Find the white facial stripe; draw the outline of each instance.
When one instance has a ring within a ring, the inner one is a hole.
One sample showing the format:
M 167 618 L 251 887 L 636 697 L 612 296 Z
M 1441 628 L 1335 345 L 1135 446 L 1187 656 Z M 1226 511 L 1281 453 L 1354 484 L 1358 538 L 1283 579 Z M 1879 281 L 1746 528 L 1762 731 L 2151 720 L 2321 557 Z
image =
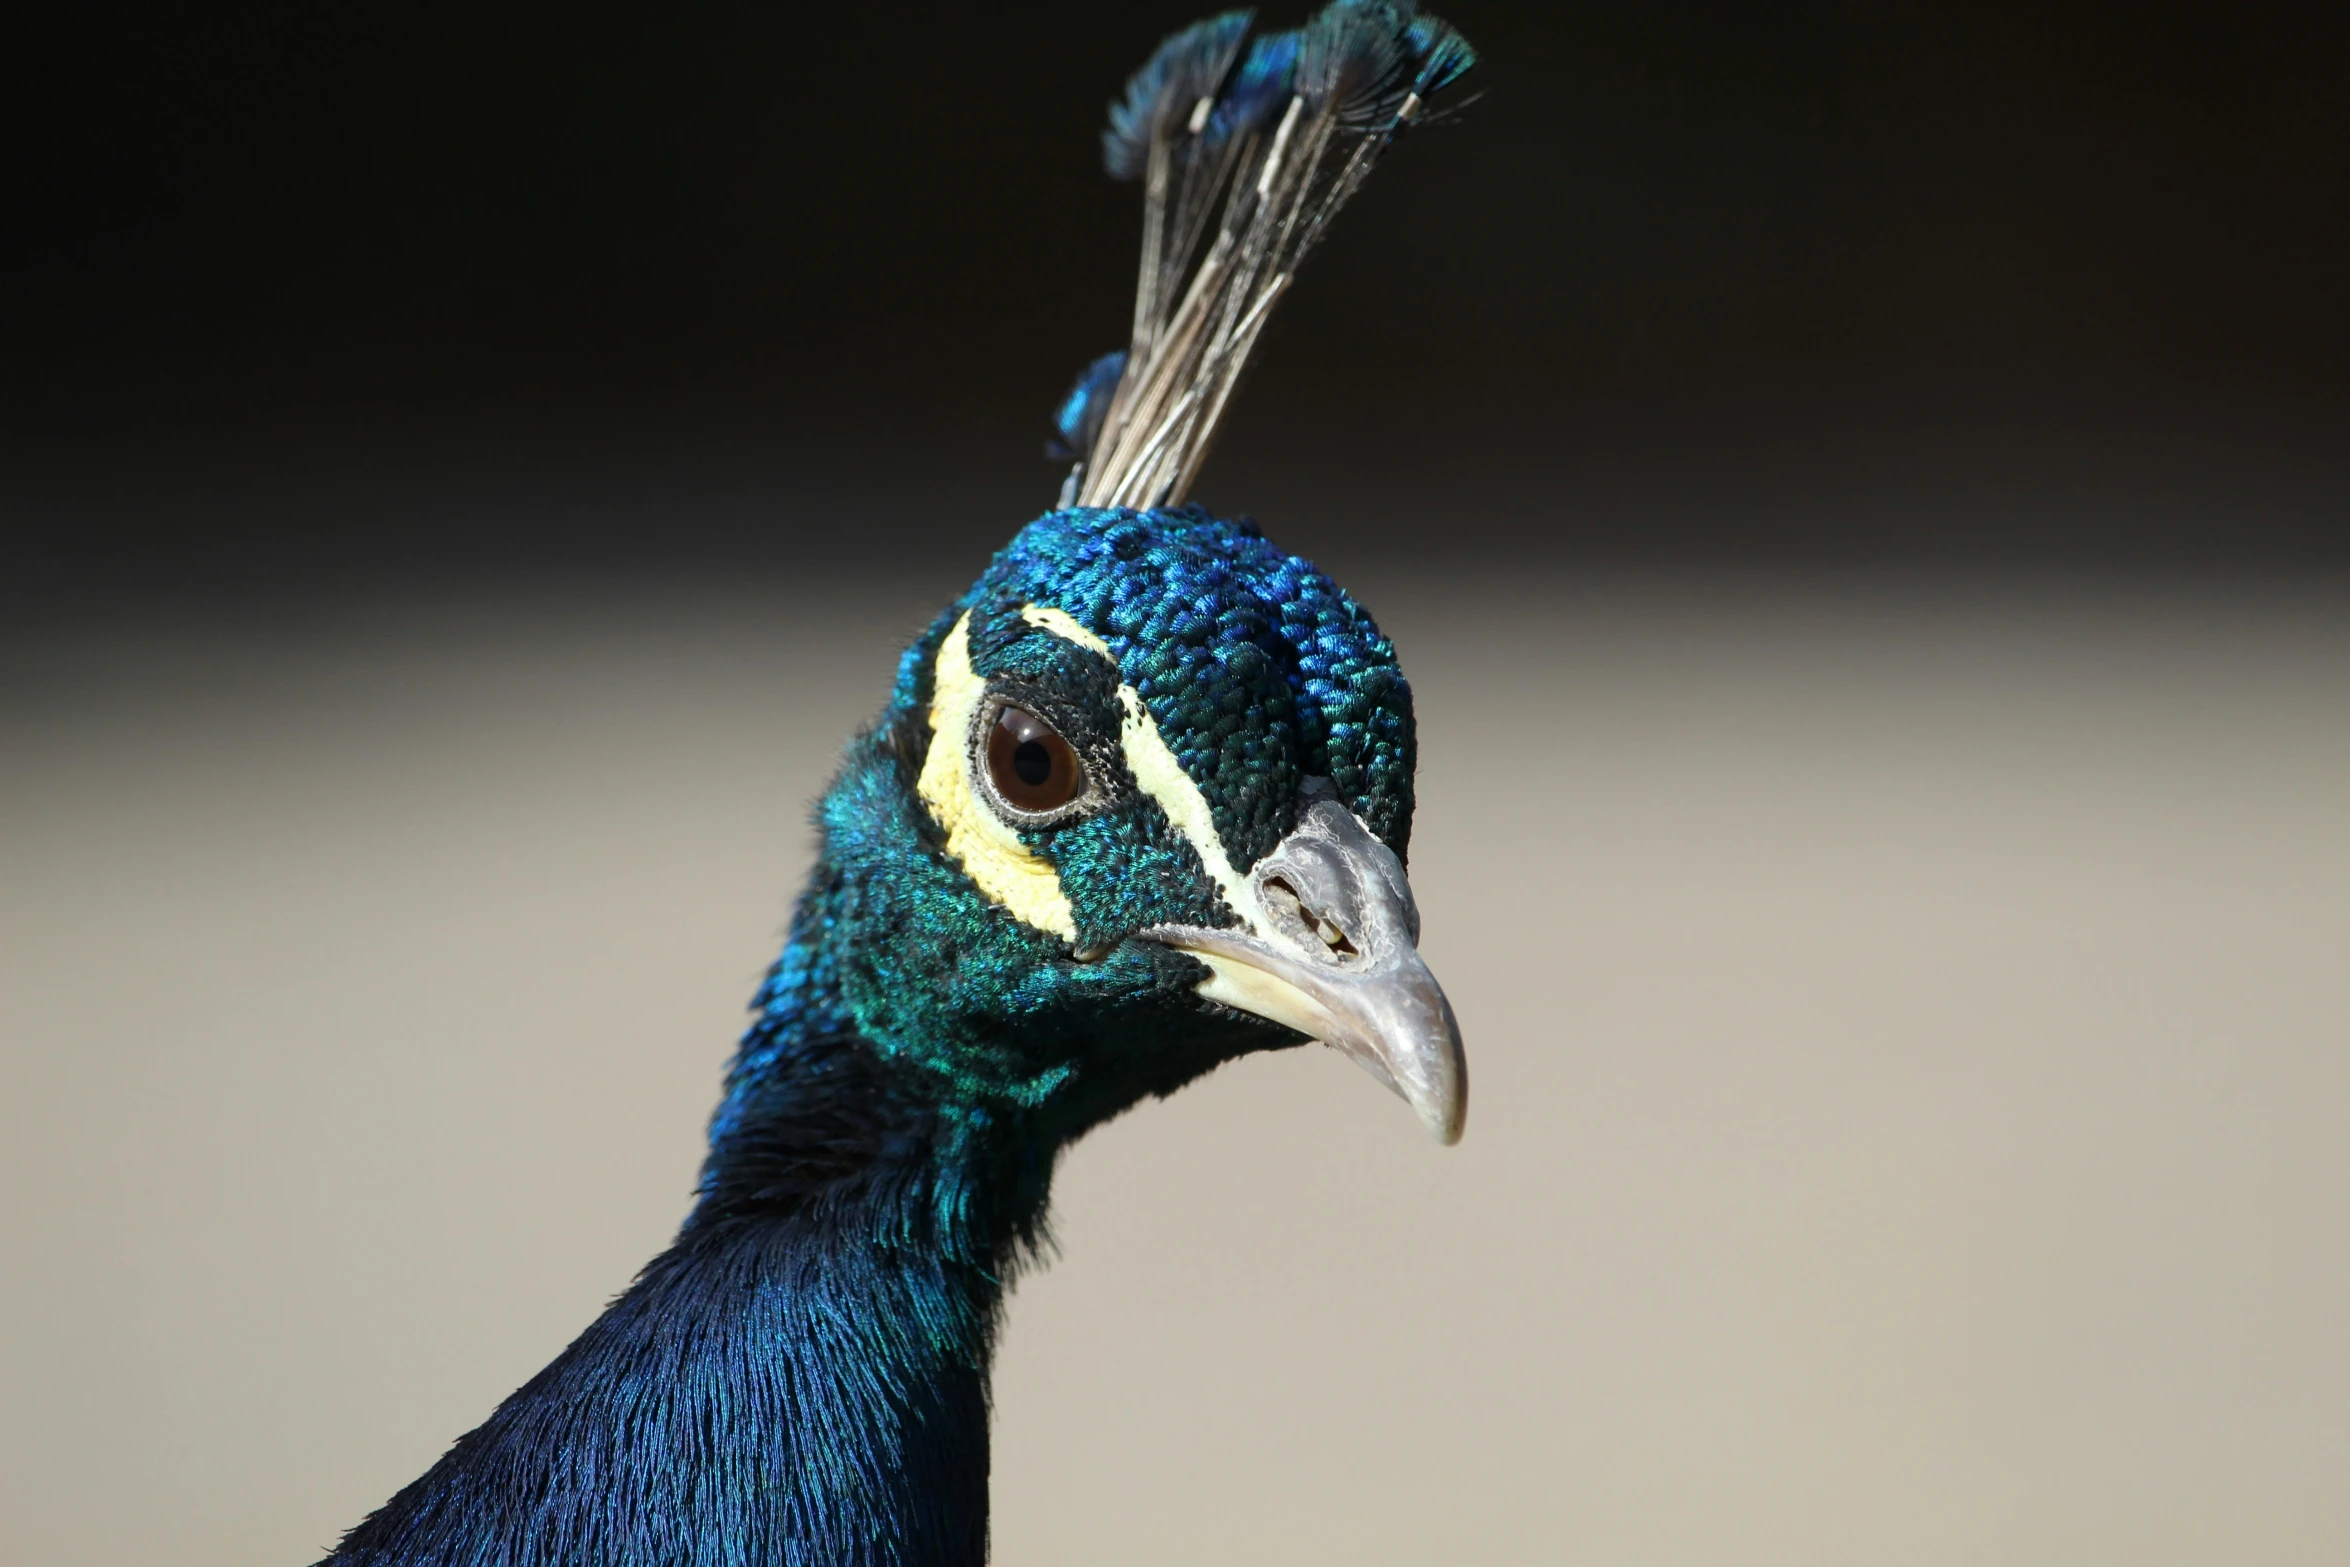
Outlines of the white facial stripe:
M 1215 828 L 1211 810 L 1199 788 L 1174 757 L 1135 687 L 1122 683 L 1117 691 L 1122 708 L 1121 745 L 1126 762 L 1140 789 L 1158 804 L 1175 830 L 1191 844 L 1232 909 L 1260 936 L 1272 929 L 1247 878 L 1235 870 Z M 1108 645 L 1062 610 L 1030 604 L 1021 610 L 1024 621 L 1109 659 Z
M 1135 688 L 1122 684 L 1118 693 L 1122 705 L 1121 746 L 1129 768 L 1143 792 L 1157 802 L 1177 832 L 1190 842 L 1229 904 L 1260 935 L 1267 927 L 1247 879 L 1234 869 L 1214 824 L 1211 810 L 1199 788 L 1174 757 Z
M 1026 623 L 1081 646 L 1114 663 L 1111 651 L 1105 641 L 1084 627 L 1072 617 L 1058 608 L 1030 604 L 1023 607 L 1021 614 Z
M 1053 865 L 1034 854 L 977 794 L 971 774 L 972 729 L 987 688 L 969 664 L 967 612 L 942 642 L 933 669 L 934 694 L 929 716 L 932 738 L 917 786 L 919 795 L 945 833 L 947 850 L 987 897 L 1030 926 L 1074 941 L 1076 934 L 1073 912 Z

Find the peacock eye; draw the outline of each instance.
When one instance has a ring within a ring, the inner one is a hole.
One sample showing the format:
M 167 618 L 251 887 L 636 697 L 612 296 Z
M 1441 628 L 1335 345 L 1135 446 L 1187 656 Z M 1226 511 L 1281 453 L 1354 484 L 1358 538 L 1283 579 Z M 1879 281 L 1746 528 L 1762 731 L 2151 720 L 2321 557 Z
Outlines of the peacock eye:
M 1074 749 L 1054 728 L 1029 711 L 1007 704 L 1000 709 L 988 739 L 987 760 L 990 778 L 999 797 L 1015 811 L 1035 813 L 1052 812 L 1074 800 L 1083 789 L 1083 772 Z

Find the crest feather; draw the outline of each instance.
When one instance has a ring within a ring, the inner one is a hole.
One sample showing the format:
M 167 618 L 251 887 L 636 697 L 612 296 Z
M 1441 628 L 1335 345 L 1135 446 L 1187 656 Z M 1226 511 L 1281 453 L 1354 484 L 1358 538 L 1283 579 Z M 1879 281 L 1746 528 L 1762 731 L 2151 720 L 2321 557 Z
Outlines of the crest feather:
M 1105 165 L 1112 176 L 1144 183 L 1144 233 L 1129 347 L 1090 366 L 1057 419 L 1061 447 L 1076 455 L 1061 503 L 1142 508 L 1180 504 L 1196 477 L 1269 314 L 1335 213 L 1354 194 L 1388 144 L 1475 63 L 1475 52 L 1455 29 L 1405 0 L 1335 0 L 1298 31 L 1249 38 L 1253 12 L 1228 12 L 1172 34 L 1130 80 L 1104 134 Z

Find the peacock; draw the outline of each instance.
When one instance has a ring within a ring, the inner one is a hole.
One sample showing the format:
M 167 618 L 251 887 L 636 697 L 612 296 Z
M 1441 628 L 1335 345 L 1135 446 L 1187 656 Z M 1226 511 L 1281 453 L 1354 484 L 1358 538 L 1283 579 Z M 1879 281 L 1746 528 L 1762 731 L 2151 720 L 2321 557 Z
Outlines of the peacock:
M 677 1237 L 572 1344 L 332 1551 L 339 1567 L 653 1567 L 658 1564 L 968 1564 L 987 1556 L 990 1360 L 1007 1285 L 1038 1254 L 1057 1155 L 1094 1126 L 1242 1055 L 1323 1040 L 1398 1092 L 1443 1143 L 1462 1133 L 1467 1070 L 1451 1005 L 1416 951 L 1420 924 L 1404 866 L 1414 809 L 1415 715 L 1393 646 L 1357 601 L 1310 563 L 1185 500 L 1274 304 L 1376 161 L 1475 61 L 1458 32 L 1403 0 L 1337 0 L 1294 31 L 1257 32 L 1250 12 L 1222 14 L 1167 37 L 1113 105 L 1103 144 L 1109 173 L 1144 187 L 1143 251 L 1128 346 L 1087 366 L 1053 419 L 1053 450 L 1070 464 L 1056 508 L 1024 527 L 902 655 L 886 710 L 853 740 L 816 810 L 817 858 L 724 1084 L 696 1197 Z

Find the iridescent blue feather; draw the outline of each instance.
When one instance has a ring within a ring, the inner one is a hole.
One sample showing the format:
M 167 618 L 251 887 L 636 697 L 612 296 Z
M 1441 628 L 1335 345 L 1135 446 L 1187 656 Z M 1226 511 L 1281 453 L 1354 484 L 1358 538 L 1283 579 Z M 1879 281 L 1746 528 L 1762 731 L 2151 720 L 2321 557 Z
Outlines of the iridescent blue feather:
M 1305 30 L 1297 70 L 1297 90 L 1311 108 L 1330 115 L 1341 129 L 1370 130 L 1389 126 L 1412 88 L 1419 63 L 1411 48 L 1410 31 L 1416 20 L 1409 8 L 1380 0 L 1339 0 L 1315 17 Z
M 1092 449 L 1107 410 L 1107 403 L 1123 372 L 1128 355 L 1122 349 L 1096 358 L 1080 375 L 1054 415 L 1054 438 L 1047 443 L 1047 456 L 1053 460 L 1075 462 Z
M 1257 37 L 1251 41 L 1249 51 L 1211 115 L 1209 137 L 1218 142 L 1240 139 L 1260 129 L 1279 112 L 1291 96 L 1302 35 L 1295 30 Z
M 1413 93 L 1424 99 L 1431 98 L 1452 85 L 1477 62 L 1476 51 L 1456 29 L 1433 17 L 1422 16 L 1414 19 L 1408 31 L 1411 48 L 1421 65 L 1413 87 Z
M 1196 23 L 1166 37 L 1147 62 L 1129 79 L 1123 98 L 1110 107 L 1110 122 L 1103 134 L 1104 164 L 1112 179 L 1129 180 L 1144 176 L 1153 139 L 1163 139 L 1175 124 L 1188 118 L 1199 100 L 1215 98 L 1253 21 L 1254 11 L 1237 10 Z

